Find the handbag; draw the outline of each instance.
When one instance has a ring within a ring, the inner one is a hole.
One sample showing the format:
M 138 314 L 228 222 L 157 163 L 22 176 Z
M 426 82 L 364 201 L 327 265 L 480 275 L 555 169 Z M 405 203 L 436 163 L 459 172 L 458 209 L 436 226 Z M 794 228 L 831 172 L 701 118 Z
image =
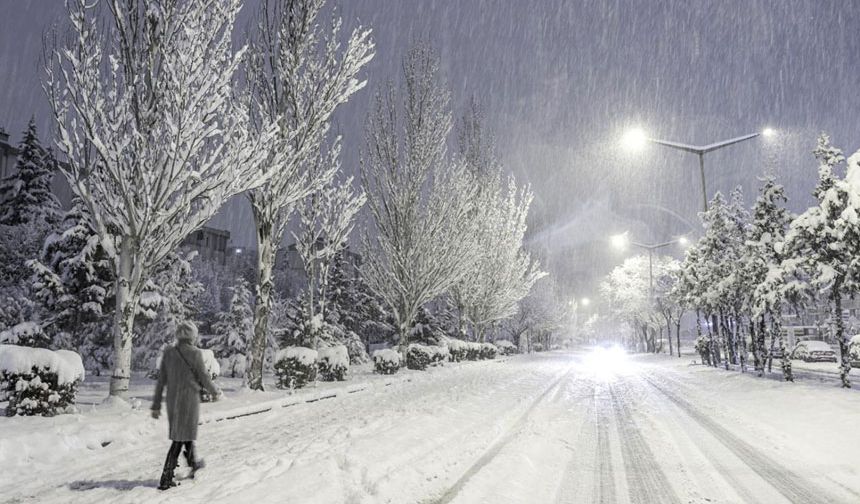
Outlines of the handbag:
M 177 345 L 176 347 L 177 351 L 182 359 L 186 364 L 194 377 L 195 380 L 200 388 L 199 393 L 199 398 L 201 402 L 208 402 L 212 399 L 206 387 L 202 384 L 197 375 L 195 370 L 186 359 L 181 351 L 180 347 Z

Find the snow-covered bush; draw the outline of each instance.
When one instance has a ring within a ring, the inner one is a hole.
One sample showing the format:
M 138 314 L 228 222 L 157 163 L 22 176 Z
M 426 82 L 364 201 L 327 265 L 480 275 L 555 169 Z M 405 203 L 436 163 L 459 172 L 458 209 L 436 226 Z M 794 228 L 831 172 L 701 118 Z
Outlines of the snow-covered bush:
M 406 359 L 406 365 L 408 369 L 424 370 L 429 366 L 434 366 L 441 365 L 450 358 L 450 353 L 448 347 L 443 346 L 410 344 L 407 350 Z
M 316 351 L 308 348 L 300 347 L 287 347 L 282 349 L 276 354 L 274 367 L 277 387 L 284 389 L 294 389 L 303 387 L 309 382 L 315 380 L 317 371 L 317 359 L 318 355 Z
M 343 339 L 343 343 L 346 347 L 348 352 L 350 363 L 355 364 L 364 364 L 370 360 L 364 344 L 359 336 L 355 333 L 351 331 L 346 331 Z
M 704 336 L 699 336 L 695 342 L 695 348 L 696 352 L 701 356 L 702 364 L 706 364 L 710 363 L 710 347 L 708 338 Z
M 849 346 L 849 354 L 850 362 L 852 367 L 860 367 L 860 334 L 854 336 L 850 339 Z
M 512 355 L 517 353 L 517 348 L 511 341 L 507 340 L 498 340 L 494 342 L 494 343 L 498 350 L 501 355 Z
M 480 343 L 478 353 L 480 360 L 488 360 L 495 359 L 498 354 L 498 348 L 494 344 L 490 343 Z
M 450 338 L 446 342 L 449 353 L 449 360 L 453 362 L 459 362 L 467 359 L 469 345 L 467 342 L 457 339 Z
M 466 360 L 474 361 L 478 360 L 482 358 L 482 344 L 474 342 L 467 342 L 466 355 Z
M 428 346 L 427 348 L 431 355 L 431 365 L 435 366 L 444 364 L 448 360 L 450 356 L 448 348 L 444 346 Z
M 34 415 L 51 416 L 63 411 L 74 404 L 77 386 L 86 376 L 80 356 L 76 353 L 65 350 L 52 351 L 47 349 L 25 347 L 13 345 L 0 345 L 0 400 L 5 399 L 9 401 L 6 411 L 6 416 L 23 415 Z
M 373 352 L 374 371 L 379 374 L 391 375 L 396 373 L 401 366 L 401 356 L 399 352 L 391 349 L 381 349 Z
M 435 353 L 436 352 L 431 353 L 430 347 L 419 344 L 409 344 L 406 354 L 406 365 L 408 369 L 419 370 L 425 370 L 430 364 Z
M 324 348 L 319 351 L 319 356 L 317 366 L 319 371 L 320 379 L 324 381 L 344 381 L 349 368 L 350 360 L 349 354 L 346 346 L 340 345 Z
M 219 359 L 220 369 L 221 367 L 222 376 L 234 378 L 244 376 L 246 369 L 247 357 L 241 353 L 236 353 L 225 358 Z
M 17 324 L 10 329 L 0 332 L 0 344 L 15 345 L 30 347 L 46 348 L 50 345 L 50 340 L 38 323 L 28 321 Z

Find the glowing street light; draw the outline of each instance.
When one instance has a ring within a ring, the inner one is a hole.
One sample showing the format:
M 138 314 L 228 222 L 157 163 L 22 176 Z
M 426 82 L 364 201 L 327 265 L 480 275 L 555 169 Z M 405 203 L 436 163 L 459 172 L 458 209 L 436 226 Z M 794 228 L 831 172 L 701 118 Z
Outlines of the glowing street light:
M 589 298 L 587 297 L 585 297 L 581 299 L 581 304 L 584 306 L 588 306 L 590 303 L 591 302 Z
M 620 250 L 626 249 L 629 241 L 627 233 L 623 233 L 611 236 L 610 241 L 613 248 Z
M 641 128 L 635 128 L 630 130 L 621 137 L 621 146 L 627 150 L 638 150 L 643 148 L 648 142 L 657 144 L 674 149 L 692 153 L 698 155 L 700 171 L 703 202 L 703 209 L 707 212 L 708 204 L 708 198 L 706 189 L 704 167 L 704 154 L 741 142 L 752 139 L 759 136 L 772 137 L 776 135 L 776 131 L 772 128 L 768 127 L 759 132 L 746 135 L 710 144 L 706 145 L 696 145 L 686 144 L 650 138 L 647 135 Z

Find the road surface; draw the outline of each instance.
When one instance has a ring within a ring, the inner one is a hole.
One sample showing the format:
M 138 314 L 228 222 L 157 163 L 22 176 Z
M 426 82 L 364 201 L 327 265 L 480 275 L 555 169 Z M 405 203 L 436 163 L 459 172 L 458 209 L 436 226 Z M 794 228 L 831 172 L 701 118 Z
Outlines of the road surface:
M 0 483 L 0 502 L 126 502 L 453 503 L 860 503 L 860 480 L 849 455 L 830 456 L 845 439 L 802 435 L 832 428 L 802 401 L 816 401 L 805 388 L 800 403 L 788 414 L 780 408 L 798 403 L 786 385 L 717 370 L 687 368 L 672 360 L 638 357 L 625 362 L 580 352 L 515 357 L 505 362 L 482 362 L 454 366 L 379 390 L 202 426 L 198 449 L 209 465 L 197 477 L 165 493 L 154 490 L 167 446 L 164 427 L 137 439 L 82 453 L 74 464 L 53 465 L 42 460 L 32 478 Z

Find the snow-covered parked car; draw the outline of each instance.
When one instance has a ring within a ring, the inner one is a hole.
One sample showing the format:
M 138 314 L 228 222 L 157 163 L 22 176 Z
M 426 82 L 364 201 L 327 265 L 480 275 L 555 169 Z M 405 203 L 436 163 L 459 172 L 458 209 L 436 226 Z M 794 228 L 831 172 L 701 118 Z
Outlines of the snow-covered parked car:
M 860 368 L 860 334 L 851 337 L 849 344 L 849 356 L 850 362 L 852 367 L 856 367 Z
M 820 341 L 810 340 L 800 342 L 795 346 L 791 354 L 791 359 L 801 360 L 808 362 L 837 362 L 837 356 L 835 351 L 826 342 Z

